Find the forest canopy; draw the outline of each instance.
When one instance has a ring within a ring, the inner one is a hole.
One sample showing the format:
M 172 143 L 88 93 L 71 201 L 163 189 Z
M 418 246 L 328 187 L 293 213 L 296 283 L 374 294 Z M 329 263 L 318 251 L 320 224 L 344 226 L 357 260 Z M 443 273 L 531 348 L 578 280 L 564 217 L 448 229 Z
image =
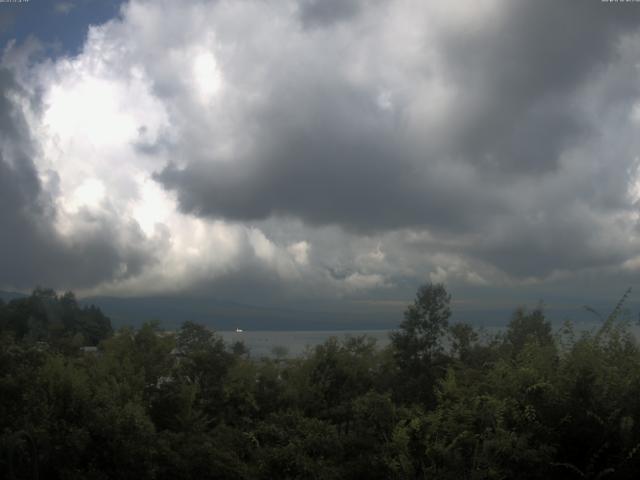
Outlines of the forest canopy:
M 97 307 L 81 306 L 71 292 L 59 296 L 51 290 L 36 289 L 29 297 L 0 302 L 0 468 L 12 478 L 246 479 L 385 479 L 428 478 L 451 479 L 554 478 L 634 478 L 640 467 L 640 349 L 619 304 L 597 331 L 576 333 L 570 323 L 554 332 L 542 308 L 516 309 L 505 331 L 490 336 L 465 323 L 450 324 L 450 296 L 442 284 L 422 285 L 387 347 L 380 348 L 368 337 L 331 338 L 296 358 L 272 357 L 254 358 L 243 344 L 227 345 L 217 333 L 202 325 L 186 321 L 177 332 L 164 332 L 154 322 L 113 332 L 109 319 Z

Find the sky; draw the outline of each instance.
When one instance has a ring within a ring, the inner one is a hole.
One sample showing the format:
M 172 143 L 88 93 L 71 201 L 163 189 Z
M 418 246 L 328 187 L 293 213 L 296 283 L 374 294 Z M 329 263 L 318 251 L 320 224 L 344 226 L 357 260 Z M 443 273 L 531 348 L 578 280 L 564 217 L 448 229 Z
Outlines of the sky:
M 324 312 L 335 323 L 355 315 L 396 323 L 420 284 L 442 281 L 453 295 L 453 308 L 473 320 L 494 311 L 543 302 L 558 311 L 599 303 L 613 306 L 628 287 L 640 287 L 640 2 L 513 0 L 443 1 L 382 0 L 46 1 L 0 4 L 0 290 L 27 291 L 38 285 L 76 292 L 80 297 L 173 298 L 184 304 L 194 298 L 302 312 Z

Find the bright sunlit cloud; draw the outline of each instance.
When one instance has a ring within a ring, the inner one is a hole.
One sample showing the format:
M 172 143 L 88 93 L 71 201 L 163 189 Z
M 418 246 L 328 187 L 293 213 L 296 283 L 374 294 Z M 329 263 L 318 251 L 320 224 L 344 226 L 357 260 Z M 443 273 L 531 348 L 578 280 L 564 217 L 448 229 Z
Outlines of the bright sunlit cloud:
M 79 79 L 53 87 L 49 92 L 46 100 L 47 108 L 44 118 L 44 122 L 54 136 L 65 138 L 73 136 L 88 142 L 97 148 L 123 142 L 133 137 L 136 131 L 135 120 L 124 111 L 123 99 L 118 90 L 119 85 L 109 81 L 90 77 Z
M 71 199 L 70 206 L 76 210 L 84 207 L 97 208 L 104 199 L 106 194 L 106 189 L 104 184 L 98 179 L 94 178 L 84 180 L 73 192 Z
M 210 52 L 204 51 L 194 54 L 193 69 L 194 83 L 201 102 L 205 103 L 209 102 L 221 87 L 221 80 L 220 75 L 215 58 Z

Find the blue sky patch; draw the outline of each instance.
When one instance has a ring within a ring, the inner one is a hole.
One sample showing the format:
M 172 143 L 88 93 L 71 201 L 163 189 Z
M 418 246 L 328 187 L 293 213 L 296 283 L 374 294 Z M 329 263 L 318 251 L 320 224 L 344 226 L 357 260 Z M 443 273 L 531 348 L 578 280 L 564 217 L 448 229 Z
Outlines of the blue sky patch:
M 54 56 L 65 55 L 73 55 L 79 52 L 85 40 L 89 26 L 101 24 L 118 15 L 123 0 L 64 0 L 58 1 L 24 0 L 22 1 L 0 3 L 0 42 L 3 48 L 13 39 L 21 43 L 31 36 L 37 38 Z

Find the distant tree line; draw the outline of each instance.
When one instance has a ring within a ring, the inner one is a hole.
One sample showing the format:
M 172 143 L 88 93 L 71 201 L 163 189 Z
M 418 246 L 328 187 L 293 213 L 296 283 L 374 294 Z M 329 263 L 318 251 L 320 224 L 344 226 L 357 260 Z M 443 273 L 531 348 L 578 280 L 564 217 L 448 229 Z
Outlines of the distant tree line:
M 5 335 L 11 335 L 15 341 L 28 345 L 38 342 L 45 342 L 62 351 L 78 346 L 95 346 L 113 334 L 110 320 L 95 305 L 80 307 L 73 293 L 69 292 L 59 296 L 51 289 L 36 288 L 29 297 L 15 299 L 6 304 L 0 298 L 0 331 Z
M 332 338 L 297 358 L 253 358 L 242 344 L 226 345 L 218 335 L 201 325 L 186 321 L 176 334 L 168 334 L 149 322 L 136 331 L 128 327 L 113 333 L 108 319 L 96 307 L 80 307 L 72 293 L 58 296 L 51 290 L 36 289 L 30 297 L 0 304 L 0 472 L 7 478 L 97 479 L 507 479 L 636 478 L 640 467 L 640 348 L 617 307 L 598 331 L 576 334 L 569 324 L 555 334 L 541 309 L 517 309 L 504 332 L 489 336 L 464 323 L 450 324 L 450 296 L 441 284 L 421 286 L 386 348 L 378 348 L 369 337 Z M 79 347 L 97 345 L 97 353 Z

